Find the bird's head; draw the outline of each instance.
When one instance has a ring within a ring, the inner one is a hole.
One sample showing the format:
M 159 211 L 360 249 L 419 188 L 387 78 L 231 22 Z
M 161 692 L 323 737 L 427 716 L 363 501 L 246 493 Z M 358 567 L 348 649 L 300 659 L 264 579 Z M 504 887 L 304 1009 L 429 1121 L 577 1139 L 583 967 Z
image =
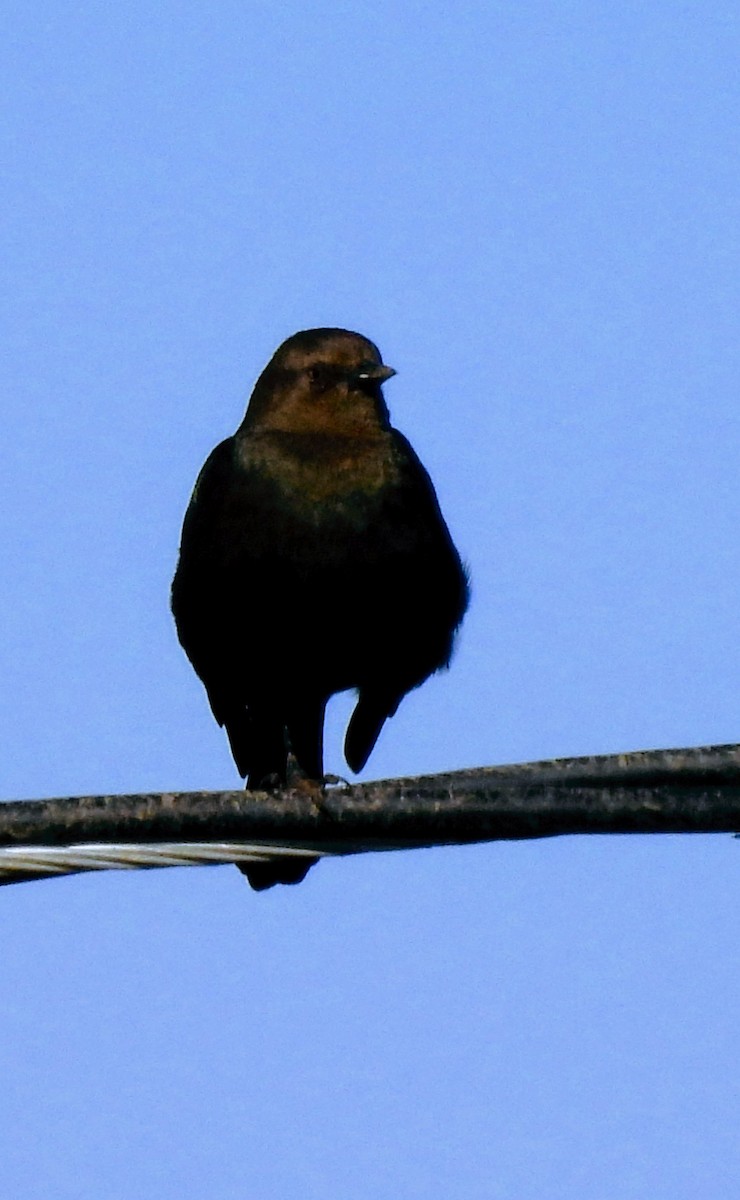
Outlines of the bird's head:
M 384 364 L 378 349 L 371 341 L 356 333 L 340 329 L 325 328 L 298 332 L 280 346 L 256 383 L 242 428 L 246 430 L 271 430 L 295 433 L 323 433 L 339 436 L 373 436 L 389 428 L 389 415 L 382 392 L 382 384 L 397 372 Z

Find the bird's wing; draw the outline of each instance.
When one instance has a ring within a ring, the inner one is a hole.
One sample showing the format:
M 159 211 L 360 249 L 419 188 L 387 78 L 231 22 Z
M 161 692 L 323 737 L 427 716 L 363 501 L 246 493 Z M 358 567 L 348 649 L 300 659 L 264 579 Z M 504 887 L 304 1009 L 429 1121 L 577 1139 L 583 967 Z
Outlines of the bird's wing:
M 216 446 L 207 459 L 198 475 L 183 523 L 181 543 L 181 560 L 185 556 L 185 570 L 189 569 L 193 556 L 204 552 L 211 543 L 214 522 L 226 496 L 234 485 L 234 437 L 229 437 Z
M 429 475 L 406 438 L 394 429 L 392 436 L 398 483 L 389 493 L 384 525 L 393 555 L 391 601 L 407 629 L 415 629 L 420 637 L 421 653 L 416 659 L 410 644 L 415 638 L 406 639 L 405 650 L 412 652 L 398 656 L 399 671 L 386 670 L 381 676 L 362 687 L 345 737 L 345 755 L 352 770 L 357 773 L 364 767 L 386 719 L 394 714 L 404 694 L 435 670 L 448 664 L 456 630 L 463 618 L 469 599 L 468 575 L 455 547 L 440 509 L 435 490 Z
M 234 438 L 229 438 L 218 445 L 208 457 L 197 479 L 183 523 L 179 559 L 172 585 L 171 604 L 180 641 L 196 671 L 205 684 L 216 719 L 223 725 L 229 700 L 221 698 L 225 682 L 222 664 L 228 655 L 228 646 L 223 644 L 225 629 L 220 609 L 222 598 L 229 591 L 223 587 L 224 551 L 230 499 L 235 489 Z
M 395 510 L 391 524 L 399 530 L 398 535 L 409 543 L 402 548 L 408 555 L 409 569 L 426 580 L 434 592 L 435 601 L 453 631 L 462 620 L 469 601 L 469 582 L 468 573 L 453 542 L 441 510 L 431 478 L 407 439 L 400 432 L 393 430 L 393 443 L 400 474 L 400 482 L 394 498 Z

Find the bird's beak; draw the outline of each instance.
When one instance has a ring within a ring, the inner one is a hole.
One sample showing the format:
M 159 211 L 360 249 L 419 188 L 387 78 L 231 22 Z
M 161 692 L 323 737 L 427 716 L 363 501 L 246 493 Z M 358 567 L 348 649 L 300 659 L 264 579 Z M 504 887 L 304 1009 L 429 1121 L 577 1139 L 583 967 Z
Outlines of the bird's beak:
M 395 369 L 384 364 L 380 364 L 358 370 L 353 377 L 356 381 L 364 381 L 369 380 L 379 383 L 383 383 L 389 379 L 397 373 Z

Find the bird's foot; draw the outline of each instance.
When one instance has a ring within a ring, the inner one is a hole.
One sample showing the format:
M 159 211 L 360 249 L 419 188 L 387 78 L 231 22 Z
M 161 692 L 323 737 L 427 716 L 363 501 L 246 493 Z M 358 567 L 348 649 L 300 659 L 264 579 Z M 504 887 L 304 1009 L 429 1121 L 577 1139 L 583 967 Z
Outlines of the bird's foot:
M 289 785 L 293 791 L 308 799 L 315 810 L 324 817 L 331 817 L 332 813 L 326 803 L 325 796 L 325 781 L 312 779 L 304 775 L 293 779 L 289 778 Z
M 324 776 L 323 782 L 325 787 L 337 787 L 335 786 L 352 787 L 350 781 L 343 777 L 333 774 L 329 774 Z
M 303 771 L 291 753 L 288 760 L 287 786 L 293 791 L 308 799 L 317 812 L 324 817 L 334 818 L 330 807 L 326 801 L 326 793 L 327 787 L 332 787 L 337 784 L 346 782 L 333 775 L 328 775 L 318 779 L 312 778 Z

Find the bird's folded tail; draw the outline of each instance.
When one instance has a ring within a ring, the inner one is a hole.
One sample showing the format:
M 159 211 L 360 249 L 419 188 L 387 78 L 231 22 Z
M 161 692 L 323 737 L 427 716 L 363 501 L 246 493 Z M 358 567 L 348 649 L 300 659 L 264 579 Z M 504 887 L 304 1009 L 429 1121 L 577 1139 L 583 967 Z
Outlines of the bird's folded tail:
M 223 721 L 236 765 L 242 777 L 246 777 L 248 790 L 272 791 L 286 785 L 288 772 L 288 741 L 283 714 L 270 707 L 247 709 L 244 705 L 231 709 Z M 288 716 L 290 743 L 304 771 L 321 780 L 322 768 L 322 729 L 325 700 L 312 705 L 297 706 Z M 264 891 L 277 884 L 296 884 L 301 882 L 318 859 L 286 856 L 260 863 L 236 864 L 255 891 Z
M 310 869 L 317 862 L 318 858 L 287 857 L 277 858 L 270 862 L 243 864 L 236 864 L 245 876 L 254 891 L 264 891 L 277 884 L 296 884 L 302 882 Z

